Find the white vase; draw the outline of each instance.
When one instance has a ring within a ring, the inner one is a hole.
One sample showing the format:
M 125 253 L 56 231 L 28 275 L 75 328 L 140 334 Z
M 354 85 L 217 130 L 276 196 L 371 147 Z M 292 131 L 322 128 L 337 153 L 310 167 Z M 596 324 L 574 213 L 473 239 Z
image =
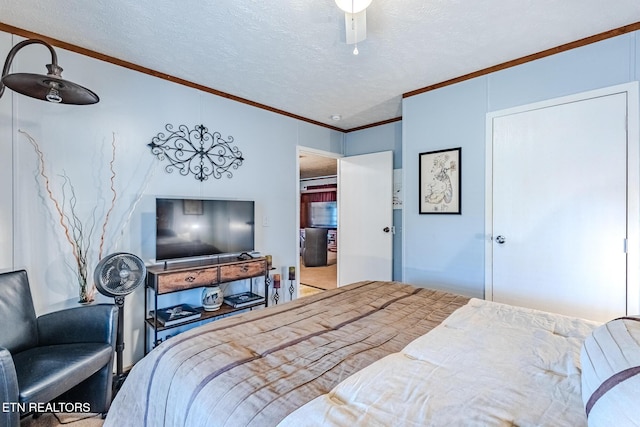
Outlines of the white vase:
M 223 302 L 223 295 L 222 291 L 219 286 L 216 285 L 212 286 L 203 288 L 202 297 L 203 310 L 207 311 L 213 311 L 218 310 L 221 306 Z

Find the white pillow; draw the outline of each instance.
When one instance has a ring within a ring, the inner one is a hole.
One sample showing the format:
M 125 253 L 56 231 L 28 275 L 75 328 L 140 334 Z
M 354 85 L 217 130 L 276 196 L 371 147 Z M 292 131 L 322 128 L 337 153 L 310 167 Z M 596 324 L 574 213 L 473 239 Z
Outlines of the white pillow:
M 627 317 L 613 320 L 595 329 L 585 341 L 581 349 L 582 387 L 582 398 L 588 418 L 588 425 L 608 427 L 640 426 L 640 316 L 638 317 Z

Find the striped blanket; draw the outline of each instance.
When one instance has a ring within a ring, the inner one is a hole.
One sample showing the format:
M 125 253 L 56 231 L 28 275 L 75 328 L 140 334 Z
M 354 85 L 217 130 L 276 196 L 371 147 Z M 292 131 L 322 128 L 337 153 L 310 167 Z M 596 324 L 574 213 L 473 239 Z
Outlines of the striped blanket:
M 274 426 L 299 407 L 332 389 L 344 379 L 383 357 L 401 350 L 413 340 L 427 333 L 468 301 L 466 297 L 394 282 L 360 282 L 354 284 L 280 305 L 227 318 L 198 327 L 174 337 L 160 345 L 134 366 L 123 386 L 114 400 L 105 422 L 105 427 L 138 426 L 158 427 L 163 426 Z

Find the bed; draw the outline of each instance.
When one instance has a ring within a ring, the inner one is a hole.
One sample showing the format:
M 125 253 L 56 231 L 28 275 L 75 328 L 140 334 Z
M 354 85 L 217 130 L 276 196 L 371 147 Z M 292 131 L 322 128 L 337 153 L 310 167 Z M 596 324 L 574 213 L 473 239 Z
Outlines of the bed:
M 617 369 L 602 349 L 604 340 L 593 337 L 602 326 L 594 322 L 496 303 L 400 283 L 398 282 L 361 282 L 273 307 L 230 317 L 203 325 L 167 340 L 136 364 L 114 400 L 105 421 L 105 426 L 286 426 L 487 425 L 524 425 L 576 426 L 587 425 L 585 391 L 592 393 Z M 581 358 L 590 360 L 590 384 L 582 386 Z M 593 405 L 592 414 L 603 414 L 608 421 L 606 396 Z M 633 342 L 640 343 L 640 331 L 635 339 L 630 333 L 625 346 L 636 352 Z M 623 380 L 632 390 L 640 385 L 632 378 Z M 623 320 L 621 331 L 638 322 Z M 617 357 L 620 366 L 630 357 Z M 612 347 L 625 335 L 620 331 Z M 603 360 L 608 370 L 596 368 Z M 587 341 L 592 340 L 591 350 L 585 350 Z

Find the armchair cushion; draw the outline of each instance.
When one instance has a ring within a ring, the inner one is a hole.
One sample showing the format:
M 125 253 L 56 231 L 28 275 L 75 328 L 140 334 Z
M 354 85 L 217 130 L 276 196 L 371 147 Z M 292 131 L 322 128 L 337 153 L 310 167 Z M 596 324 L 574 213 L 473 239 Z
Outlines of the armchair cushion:
M 48 402 L 77 385 L 97 372 L 112 360 L 113 349 L 111 345 L 106 343 L 79 343 L 71 344 L 40 346 L 13 355 L 19 390 L 19 402 Z

